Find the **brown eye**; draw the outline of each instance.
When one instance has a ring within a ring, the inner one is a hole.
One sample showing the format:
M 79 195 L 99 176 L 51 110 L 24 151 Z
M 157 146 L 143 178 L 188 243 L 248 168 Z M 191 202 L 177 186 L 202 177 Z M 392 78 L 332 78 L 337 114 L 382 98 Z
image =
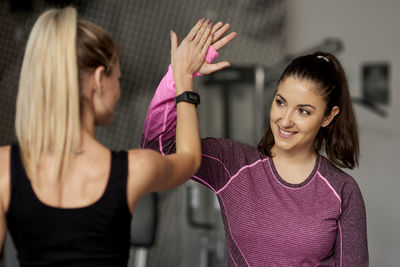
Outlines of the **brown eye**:
M 282 101 L 278 99 L 275 100 L 275 101 L 278 106 L 283 106 L 284 105 Z
M 310 112 L 304 109 L 299 109 L 300 114 L 303 115 L 307 116 L 310 115 Z

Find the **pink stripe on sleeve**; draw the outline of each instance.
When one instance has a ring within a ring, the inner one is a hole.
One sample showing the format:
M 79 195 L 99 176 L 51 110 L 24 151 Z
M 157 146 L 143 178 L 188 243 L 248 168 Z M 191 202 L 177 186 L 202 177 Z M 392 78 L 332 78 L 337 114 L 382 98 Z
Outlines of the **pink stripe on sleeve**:
M 231 182 L 231 181 L 235 179 L 234 178 L 238 176 L 238 175 L 243 169 L 250 168 L 256 165 L 261 162 L 263 162 L 269 159 L 267 157 L 266 159 L 262 159 L 258 160 L 253 163 L 249 165 L 246 165 L 239 169 L 230 179 L 225 185 L 225 186 L 221 188 L 221 189 L 217 191 L 217 194 L 221 193 Z
M 339 221 L 338 220 L 338 224 L 340 235 L 340 267 L 342 267 L 342 261 L 343 257 L 342 252 L 342 245 L 343 247 L 342 243 L 343 237 L 342 239 L 342 234 L 341 225 Z
M 340 204 L 342 203 L 342 201 L 340 197 L 335 190 L 323 175 L 318 172 L 319 176 L 327 185 L 331 190 L 338 200 L 339 200 Z M 340 213 L 342 212 L 341 207 L 341 204 L 340 206 Z
M 191 177 L 193 178 L 200 181 L 202 183 L 208 187 L 213 191 L 216 193 L 216 190 L 209 184 L 199 177 L 198 177 L 194 175 Z
M 223 165 L 224 169 L 227 173 L 229 176 L 230 178 L 231 176 L 229 170 L 227 169 L 225 165 L 222 161 L 215 157 L 209 156 L 211 155 L 203 154 L 201 155 L 212 159 L 213 159 L 217 161 L 221 164 Z
M 245 259 L 245 254 L 244 254 L 236 241 L 233 236 L 231 230 L 231 226 L 230 228 L 229 223 L 231 219 L 229 219 L 229 215 L 227 213 L 226 215 L 227 219 L 226 221 L 229 231 L 229 235 L 231 236 L 232 240 L 233 241 L 240 252 L 248 267 L 249 266 L 250 266 L 246 258 Z M 222 198 L 220 202 L 223 206 L 224 210 L 227 210 L 225 206 L 224 201 Z M 234 261 L 234 259 L 232 256 L 232 260 Z M 236 262 L 234 262 L 235 264 L 236 266 Z

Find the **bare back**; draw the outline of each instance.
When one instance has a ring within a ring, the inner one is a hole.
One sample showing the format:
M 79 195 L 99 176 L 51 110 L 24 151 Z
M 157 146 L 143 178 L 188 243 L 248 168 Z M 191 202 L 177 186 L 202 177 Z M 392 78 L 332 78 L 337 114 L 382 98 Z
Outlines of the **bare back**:
M 109 176 L 111 164 L 111 158 L 110 151 L 99 144 L 93 144 L 89 145 L 84 145 L 82 151 L 73 156 L 63 179 L 56 178 L 51 175 L 54 158 L 52 155 L 44 155 L 40 162 L 37 173 L 29 177 L 32 188 L 36 196 L 43 204 L 58 208 L 77 208 L 89 206 L 98 200 L 105 190 Z

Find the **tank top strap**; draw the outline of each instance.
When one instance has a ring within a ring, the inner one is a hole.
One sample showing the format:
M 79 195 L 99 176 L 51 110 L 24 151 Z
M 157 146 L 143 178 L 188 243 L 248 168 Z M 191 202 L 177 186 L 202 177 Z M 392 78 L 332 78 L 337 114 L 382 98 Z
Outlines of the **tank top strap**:
M 126 151 L 113 151 L 111 152 L 112 156 L 111 161 L 112 159 L 111 166 L 110 179 L 115 179 L 119 177 L 124 177 L 125 179 L 127 178 L 128 170 L 128 156 Z
M 128 165 L 128 157 L 126 151 L 112 151 L 111 154 L 112 158 L 111 159 L 111 167 L 109 179 L 107 187 L 105 194 L 105 198 L 108 198 L 107 202 L 112 203 L 116 201 L 120 202 L 124 206 L 129 210 L 127 202 L 127 187 Z M 113 199 L 113 201 L 110 200 Z
M 127 180 L 128 170 L 127 151 L 112 151 L 111 154 L 111 167 L 109 181 L 110 184 L 118 184 L 118 187 L 124 187 L 120 189 L 126 189 L 126 184 Z
M 10 170 L 11 182 L 11 198 L 14 194 L 15 190 L 19 190 L 27 197 L 31 194 L 30 185 L 30 181 L 29 181 L 25 171 L 24 165 L 23 165 L 21 157 L 20 148 L 18 144 L 13 144 L 11 148 Z

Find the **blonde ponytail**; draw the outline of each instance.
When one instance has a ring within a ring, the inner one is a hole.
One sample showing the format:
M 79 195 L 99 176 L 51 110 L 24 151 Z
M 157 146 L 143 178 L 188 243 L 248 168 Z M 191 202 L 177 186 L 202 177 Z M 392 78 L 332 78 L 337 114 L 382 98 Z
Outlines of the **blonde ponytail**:
M 30 34 L 25 53 L 20 77 L 16 108 L 16 132 L 22 154 L 23 161 L 29 175 L 35 174 L 41 158 L 47 153 L 51 153 L 55 157 L 54 177 L 62 177 L 68 164 L 70 157 L 79 147 L 81 139 L 80 134 L 80 108 L 77 55 L 76 49 L 77 16 L 75 8 L 69 7 L 61 10 L 48 10 L 39 17 Z

